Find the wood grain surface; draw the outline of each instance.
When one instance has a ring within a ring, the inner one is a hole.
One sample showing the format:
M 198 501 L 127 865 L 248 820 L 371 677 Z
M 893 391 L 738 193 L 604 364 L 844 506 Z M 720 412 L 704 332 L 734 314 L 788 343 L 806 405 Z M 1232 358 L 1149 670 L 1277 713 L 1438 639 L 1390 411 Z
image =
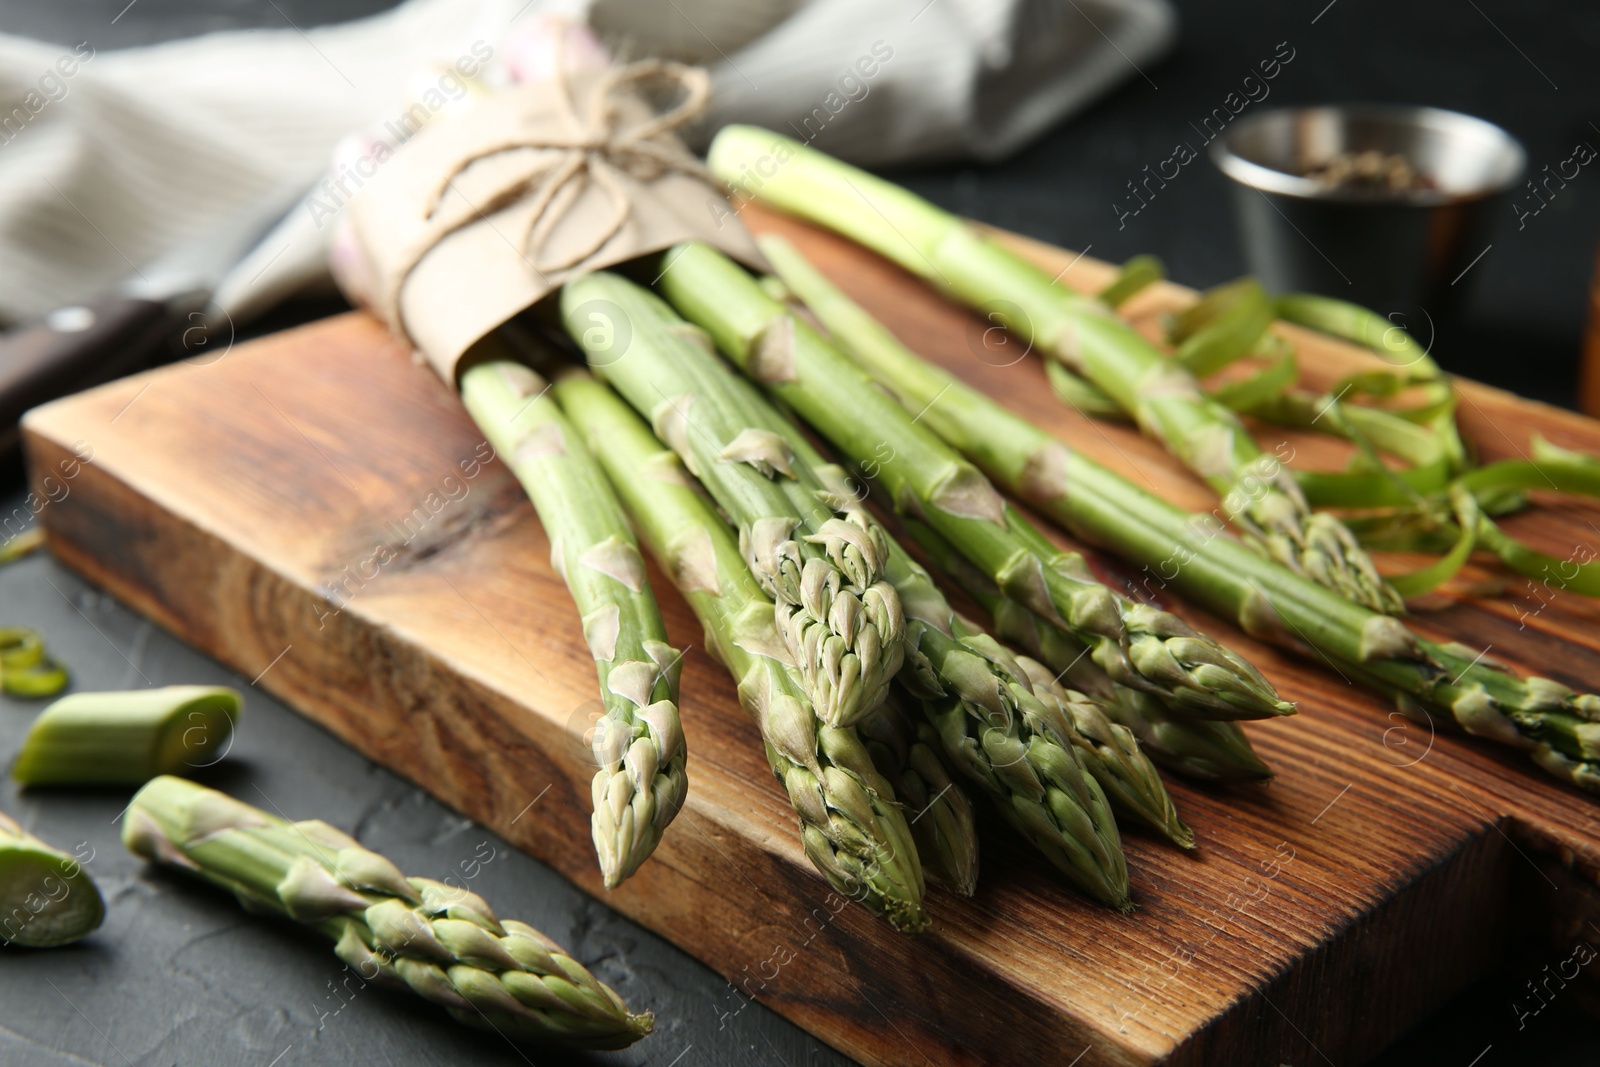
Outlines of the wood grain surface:
M 353 313 L 242 346 L 209 365 L 180 365 L 111 384 L 31 412 L 24 430 L 36 487 L 74 451 L 92 456 L 43 518 L 57 556 L 156 622 L 249 676 L 355 747 L 483 823 L 729 976 L 725 1012 L 757 998 L 856 1058 L 871 1064 L 1348 1064 L 1363 1061 L 1494 964 L 1510 942 L 1546 944 L 1550 961 L 1562 960 L 1600 912 L 1600 805 L 1545 779 L 1518 755 L 1409 724 L 1323 664 L 1273 651 L 1200 612 L 1178 610 L 1253 659 L 1301 710 L 1297 717 L 1245 727 L 1279 777 L 1264 787 L 1171 789 L 1201 845 L 1193 856 L 1131 833 L 1126 844 L 1138 910 L 1124 918 L 1079 899 L 993 817 L 984 816 L 981 888 L 972 901 L 932 894 L 933 930 L 910 938 L 832 895 L 801 854 L 790 812 L 724 673 L 705 656 L 697 623 L 657 571 L 651 571 L 674 642 L 689 650 L 682 686 L 691 797 L 652 860 L 619 890 L 603 891 L 589 840 L 587 726 L 596 685 L 575 612 L 548 560 L 549 545 L 520 488 L 488 451 L 451 392 L 373 319 Z M 1166 499 L 1209 510 L 1207 492 L 1134 431 L 1082 419 L 1053 400 L 1036 357 L 994 346 L 983 324 L 885 263 L 832 238 L 752 209 L 752 225 L 793 235 L 821 266 L 915 347 Z M 1487 567 L 1472 568 L 1414 618 L 1418 628 L 1576 685 L 1600 685 L 1600 605 Z M 1463 429 L 1489 459 L 1521 454 L 1535 430 L 1564 445 L 1600 450 L 1600 423 L 1464 382 Z M 1600 542 L 1600 508 L 1565 503 L 1510 520 L 1506 528 L 1560 558 Z M 1373 357 L 1293 329 L 1308 378 L 1326 382 Z M 1068 286 L 1097 289 L 1112 267 L 1017 239 Z M 1166 284 L 1141 295 L 1129 310 L 1146 327 L 1193 294 Z M 1297 466 L 1342 463 L 1338 444 L 1291 435 Z

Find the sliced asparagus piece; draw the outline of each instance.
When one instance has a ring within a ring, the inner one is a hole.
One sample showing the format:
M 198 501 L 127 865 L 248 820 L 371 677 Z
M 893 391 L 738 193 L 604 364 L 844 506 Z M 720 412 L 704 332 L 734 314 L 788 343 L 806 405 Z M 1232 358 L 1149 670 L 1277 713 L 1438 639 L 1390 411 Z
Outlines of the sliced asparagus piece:
M 994 584 L 924 523 L 906 522 L 907 530 L 941 568 L 993 616 L 996 635 L 1046 664 L 1057 675 L 1088 696 L 1109 718 L 1133 732 L 1155 763 L 1186 776 L 1207 781 L 1255 781 L 1272 777 L 1272 770 L 1255 754 L 1239 723 L 1199 720 L 1174 715 L 1148 693 L 1115 683 L 1089 658 L 1086 647 L 1061 629 L 1031 613 L 1025 606 L 1001 594 Z
M 664 830 L 683 805 L 687 793 L 686 750 L 677 704 L 681 654 L 671 646 L 634 535 L 605 475 L 547 391 L 547 382 L 529 368 L 506 358 L 507 351 L 492 337 L 473 354 L 483 359 L 460 376 L 462 401 L 500 458 L 510 466 L 531 499 L 550 539 L 553 565 L 562 574 L 580 614 L 588 646 L 595 661 L 605 713 L 593 737 L 594 760 L 592 833 L 606 887 L 612 888 L 631 875 L 656 847 Z
M 932 726 L 905 712 L 893 698 L 879 705 L 856 726 L 879 774 L 893 786 L 896 796 L 906 805 L 911 832 L 927 877 L 960 896 L 970 897 L 974 894 L 978 875 L 978 846 L 971 803 L 962 789 L 952 780 L 941 755 L 942 745 Z
M 70 679 L 66 669 L 49 656 L 38 633 L 31 629 L 20 627 L 2 627 L 0 631 L 0 689 L 10 695 L 28 698 L 53 696 L 65 688 Z
M 738 530 L 740 548 L 749 567 L 773 600 L 779 632 L 797 664 L 819 716 L 832 726 L 850 725 L 881 701 L 902 661 L 903 622 L 893 589 L 879 579 L 882 549 L 875 536 L 876 527 L 854 508 L 835 513 L 795 480 L 790 450 L 748 410 L 757 396 L 745 381 L 704 371 L 717 363 L 700 332 L 682 321 L 652 293 L 617 275 L 600 273 L 573 280 L 563 289 L 562 304 L 570 333 L 585 350 L 595 371 L 623 395 L 700 479 Z M 609 332 L 594 329 L 595 315 L 622 317 Z M 614 350 L 618 327 L 629 337 L 627 350 L 619 356 Z
M 105 906 L 97 886 L 74 857 L 56 849 L 21 829 L 10 817 L 0 813 L 0 942 L 35 948 L 56 947 L 77 941 L 100 926 Z
M 123 692 L 79 692 L 58 700 L 43 711 L 32 725 L 12 769 L 12 778 L 25 785 L 136 785 L 162 774 L 209 766 L 225 755 L 242 707 L 238 691 L 225 687 L 182 685 Z
M 561 374 L 554 387 L 559 402 L 574 423 L 581 426 L 654 556 L 681 592 L 705 628 L 708 648 L 729 670 L 737 683 L 740 702 L 760 728 L 768 761 L 799 817 L 803 844 L 808 857 L 835 889 L 883 915 L 900 930 L 915 931 L 925 927 L 923 874 L 911 833 L 891 785 L 879 775 L 855 728 L 822 725 L 792 674 L 792 662 L 776 631 L 771 601 L 749 570 L 731 529 L 701 494 L 675 454 L 663 446 L 625 402 L 586 373 Z
M 500 919 L 478 895 L 429 879 L 405 877 L 389 860 L 362 847 L 351 837 L 321 821 L 290 822 L 187 780 L 163 775 L 139 790 L 123 818 L 123 845 L 146 860 L 181 869 L 232 892 L 247 909 L 283 914 L 334 939 L 336 955 L 364 980 L 409 987 L 465 1024 L 495 1031 L 508 1038 L 581 1049 L 620 1049 L 650 1033 L 653 1016 L 629 1014 L 621 998 L 547 937 L 523 923 Z
M 1262 452 L 1235 413 L 1206 395 L 1191 372 L 1159 351 L 1103 301 L 1058 286 L 1049 275 L 950 214 L 907 191 L 785 137 L 751 126 L 726 126 L 709 150 L 710 168 L 739 192 L 840 232 L 929 281 L 947 295 L 979 309 L 1101 389 L 1220 495 L 1224 510 L 1258 551 L 1354 600 L 1382 611 L 1403 611 L 1403 601 L 1385 583 L 1352 534 L 1332 515 L 1311 512 L 1292 475 L 1275 456 Z M 783 161 L 770 178 L 739 185 L 753 164 L 777 152 Z M 791 278 L 768 250 L 785 279 L 826 323 L 831 313 Z
M 744 269 L 707 246 L 686 244 L 674 249 L 657 285 L 686 318 L 707 329 L 730 360 L 793 408 L 856 465 L 880 482 L 897 510 L 925 520 L 987 572 L 1004 591 L 1089 644 L 1096 661 L 1117 681 L 1156 693 L 1181 713 L 1215 719 L 1261 718 L 1293 713 L 1257 671 L 1223 647 L 1192 630 L 1174 615 L 1127 600 L 1095 581 L 1079 556 L 1059 550 L 1011 508 L 981 472 L 875 386 L 863 371 L 766 293 Z
M 44 542 L 43 528 L 34 524 L 0 543 L 0 567 L 25 557 L 43 546 Z
M 1145 570 L 1151 579 L 1228 618 L 1252 635 L 1304 651 L 1348 677 L 1359 678 L 1398 701 L 1405 712 L 1441 714 L 1467 732 L 1525 750 L 1546 771 L 1587 791 L 1600 792 L 1600 695 L 1579 693 L 1553 680 L 1537 677 L 1519 678 L 1469 650 L 1425 641 L 1397 619 L 1375 612 L 1252 551 L 1218 530 L 1206 517 L 1189 514 L 1111 472 L 898 344 L 852 345 L 851 355 L 940 438 L 957 448 L 998 483 L 1086 542 L 1102 545 Z

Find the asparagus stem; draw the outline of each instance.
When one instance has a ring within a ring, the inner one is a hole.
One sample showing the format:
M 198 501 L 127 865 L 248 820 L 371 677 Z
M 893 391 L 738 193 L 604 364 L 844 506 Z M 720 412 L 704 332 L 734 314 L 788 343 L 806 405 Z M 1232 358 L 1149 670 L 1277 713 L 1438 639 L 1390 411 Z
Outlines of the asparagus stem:
M 687 793 L 686 750 L 677 704 L 681 654 L 670 645 L 633 533 L 605 475 L 547 391 L 547 383 L 527 367 L 505 359 L 505 349 L 491 338 L 475 354 L 487 358 L 461 375 L 462 401 L 499 456 L 509 465 L 529 495 L 552 543 L 552 562 L 562 574 L 581 615 L 585 636 L 596 666 L 605 713 L 593 738 L 594 760 L 592 833 L 606 887 L 613 888 L 631 875 L 655 848 L 665 829 L 683 805 Z
M 1059 550 L 1012 509 L 980 471 L 877 388 L 864 372 L 766 293 L 744 269 L 705 245 L 683 245 L 673 250 L 658 285 L 683 315 L 707 329 L 730 360 L 792 407 L 854 463 L 879 482 L 898 511 L 920 517 L 961 549 L 1011 596 L 1073 633 L 1093 649 L 1094 659 L 1118 681 L 1155 693 L 1181 713 L 1215 719 L 1264 718 L 1293 712 L 1251 666 L 1170 614 L 1123 598 L 1092 579 L 1080 556 Z
M 74 857 L 56 849 L 22 830 L 12 818 L 0 813 L 0 942 L 35 948 L 57 947 L 77 941 L 98 927 L 104 917 L 104 904 L 97 886 Z
M 53 703 L 34 721 L 12 768 L 12 778 L 25 785 L 139 785 L 158 775 L 209 766 L 225 755 L 242 706 L 239 693 L 231 688 L 185 685 L 124 692 L 75 693 Z
M 617 275 L 599 273 L 571 281 L 561 297 L 569 331 L 585 350 L 592 367 L 644 416 L 704 484 L 738 530 L 740 548 L 749 567 L 773 601 L 779 632 L 795 660 L 819 715 L 832 726 L 850 725 L 881 701 L 903 657 L 903 621 L 893 589 L 879 579 L 882 551 L 875 525 L 856 509 L 828 507 L 795 478 L 791 452 L 749 409 L 760 396 L 738 377 L 707 372 L 718 364 L 700 332 L 682 321 L 653 294 Z M 629 338 L 627 351 L 618 356 L 614 332 L 595 330 L 591 318 L 613 308 Z
M 971 897 L 975 891 L 978 874 L 978 846 L 972 806 L 964 791 L 953 781 L 941 755 L 942 745 L 932 726 L 907 714 L 892 698 L 879 705 L 856 726 L 879 774 L 888 781 L 911 814 L 909 826 L 927 877 L 960 896 Z
M 43 528 L 34 524 L 0 543 L 0 566 L 16 561 L 30 554 L 44 545 Z
M 1104 302 L 1057 286 L 1049 275 L 925 200 L 792 140 L 755 127 L 728 126 L 717 135 L 708 157 L 712 170 L 739 191 L 841 232 L 925 279 L 951 297 L 983 310 L 1029 343 L 1102 389 L 1143 428 L 1217 491 L 1230 518 L 1259 552 L 1351 598 L 1383 611 L 1403 611 L 1403 602 L 1384 582 L 1353 536 L 1332 515 L 1311 512 L 1294 478 L 1276 457 L 1263 453 L 1235 414 L 1203 393 L 1194 375 L 1156 349 Z M 782 151 L 783 161 L 772 177 L 740 187 L 740 180 L 760 158 Z M 782 276 L 826 322 L 828 313 L 773 259 Z
M 737 683 L 740 702 L 760 728 L 768 761 L 799 817 L 803 844 L 808 857 L 835 889 L 883 915 L 900 930 L 915 931 L 925 927 L 923 874 L 912 836 L 891 785 L 879 775 L 855 728 L 820 724 L 802 688 L 791 675 L 792 661 L 778 636 L 771 601 L 751 573 L 730 528 L 696 487 L 676 455 L 664 447 L 625 402 L 586 373 L 562 374 L 555 383 L 556 398 L 575 424 L 582 426 L 647 545 L 702 622 L 709 650 L 727 667 Z
M 136 794 L 123 820 L 124 846 L 146 860 L 182 869 L 234 893 L 245 908 L 283 914 L 334 939 L 336 954 L 364 980 L 409 987 L 465 1024 L 496 1031 L 507 1037 L 580 1049 L 620 1049 L 651 1032 L 652 1015 L 632 1015 L 618 996 L 546 936 L 523 923 L 500 920 L 478 895 L 429 879 L 405 877 L 389 860 L 366 849 L 346 834 L 321 821 L 290 822 L 184 779 L 166 776 L 152 780 Z
M 49 656 L 38 633 L 30 629 L 21 627 L 0 627 L 0 689 L 10 695 L 28 698 L 40 698 L 54 695 L 66 687 L 70 679 L 66 668 Z
M 1247 549 L 1202 516 L 1188 514 L 1109 471 L 898 344 L 852 344 L 850 353 L 909 410 L 921 413 L 919 422 L 961 451 L 1003 487 L 1084 540 L 1104 546 L 1144 569 L 1148 582 L 1171 587 L 1210 610 L 1235 620 L 1247 633 L 1309 652 L 1347 677 L 1357 677 L 1400 700 L 1404 708 L 1442 715 L 1470 733 L 1527 750 L 1542 769 L 1587 791 L 1600 792 L 1600 695 L 1580 694 L 1553 680 L 1537 677 L 1521 679 L 1463 650 L 1423 640 L 1394 618 L 1379 614 Z

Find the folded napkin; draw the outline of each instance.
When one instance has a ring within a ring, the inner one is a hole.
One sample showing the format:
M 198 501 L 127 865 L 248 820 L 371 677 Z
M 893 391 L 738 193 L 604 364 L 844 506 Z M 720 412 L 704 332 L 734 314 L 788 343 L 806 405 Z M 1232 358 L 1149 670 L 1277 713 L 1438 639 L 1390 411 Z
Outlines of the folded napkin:
M 98 52 L 88 43 L 69 48 L 0 35 L 0 319 L 26 322 L 68 303 L 92 299 L 169 249 L 202 239 L 225 220 L 308 189 L 326 174 L 331 150 L 340 137 L 355 130 L 405 132 L 413 116 L 466 92 L 462 77 L 506 81 L 507 42 L 521 22 L 546 13 L 587 20 L 622 57 L 662 56 L 702 63 L 711 71 L 713 92 L 708 116 L 690 135 L 702 143 L 726 122 L 750 122 L 794 134 L 829 152 L 868 166 L 953 158 L 999 159 L 1155 59 L 1172 40 L 1176 20 L 1164 0 L 675 0 L 412 0 L 383 15 L 328 27 L 219 33 L 149 47 Z M 323 274 L 319 256 L 277 266 L 297 284 Z

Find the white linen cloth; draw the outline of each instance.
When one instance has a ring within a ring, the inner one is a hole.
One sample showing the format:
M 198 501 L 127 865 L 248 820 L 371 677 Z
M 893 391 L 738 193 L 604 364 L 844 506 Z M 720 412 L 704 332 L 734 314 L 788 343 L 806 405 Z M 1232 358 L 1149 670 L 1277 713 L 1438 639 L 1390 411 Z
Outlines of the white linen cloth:
M 311 187 L 327 170 L 332 146 L 346 133 L 399 121 L 420 75 L 434 79 L 459 59 L 490 55 L 486 77 L 504 79 L 502 48 L 515 22 L 541 12 L 588 20 L 623 58 L 658 55 L 704 63 L 713 73 L 711 110 L 695 134 L 703 141 L 725 122 L 751 122 L 803 137 L 824 150 L 868 166 L 964 157 L 985 160 L 1000 158 L 1159 57 L 1175 34 L 1175 18 L 1166 0 L 609 0 L 411 0 L 392 11 L 359 21 L 313 29 L 225 32 L 148 47 L 98 52 L 0 35 L 0 320 L 25 321 L 104 292 L 168 249 L 202 239 L 228 218 Z M 307 279 L 323 272 L 315 255 L 287 269 Z

